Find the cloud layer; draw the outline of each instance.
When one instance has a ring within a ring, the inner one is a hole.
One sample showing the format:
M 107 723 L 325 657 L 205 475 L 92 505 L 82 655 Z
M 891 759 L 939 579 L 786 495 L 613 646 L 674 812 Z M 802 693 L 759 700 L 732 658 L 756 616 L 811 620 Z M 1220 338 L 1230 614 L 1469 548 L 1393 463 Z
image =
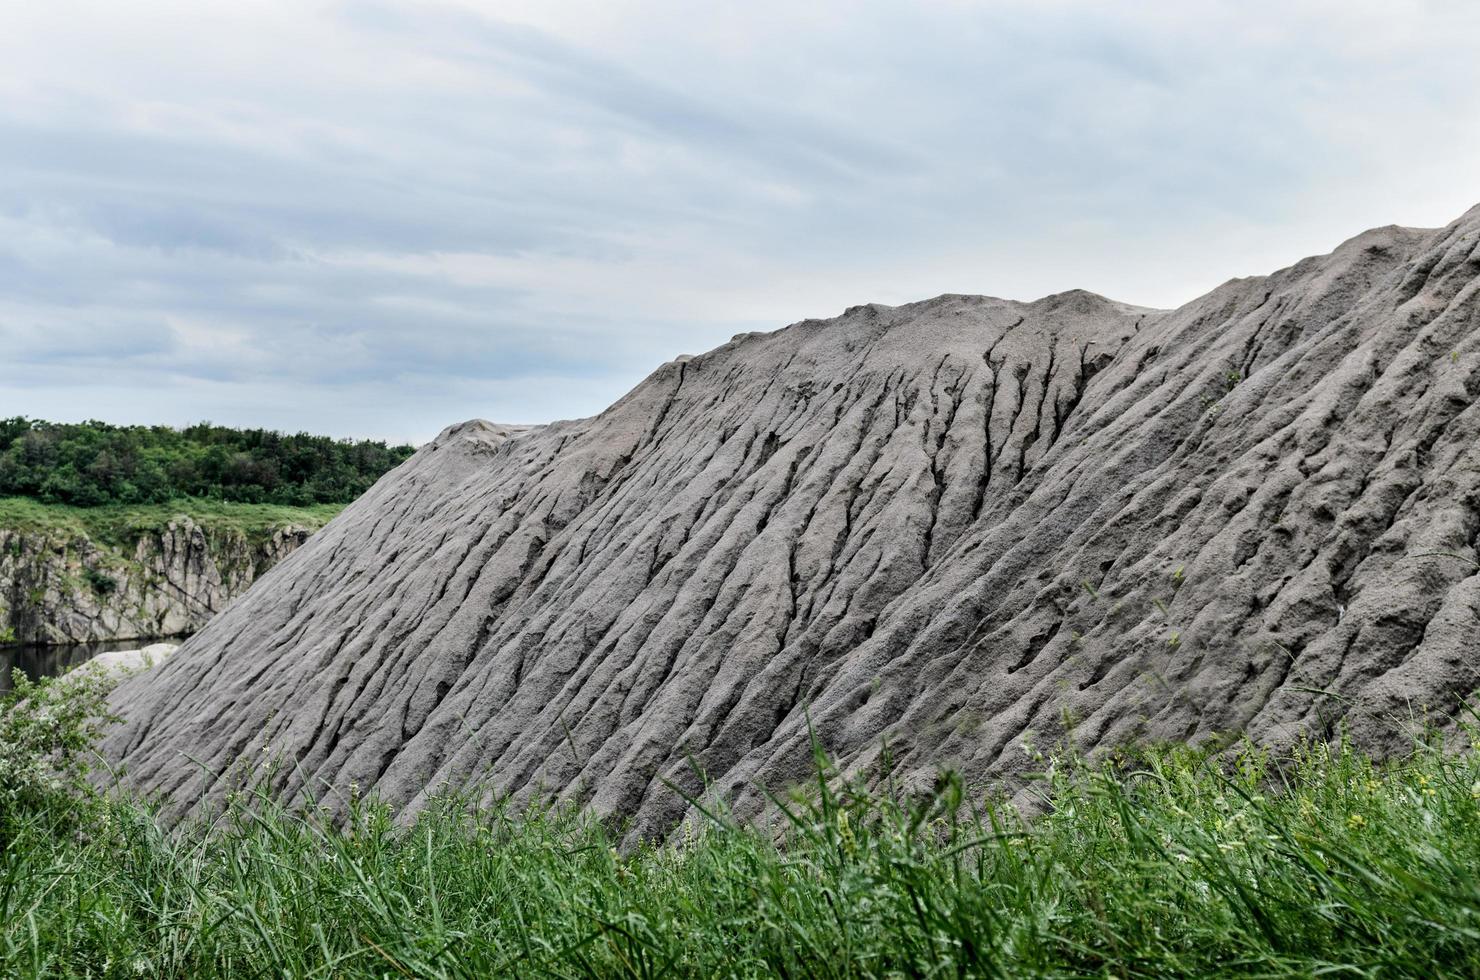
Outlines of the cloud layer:
M 197 420 L 418 440 L 465 416 L 535 422 L 597 412 L 664 359 L 864 301 L 903 302 L 950 290 L 1026 298 L 1078 286 L 1146 305 L 1178 305 L 1232 275 L 1262 273 L 1378 223 L 1441 224 L 1480 200 L 1480 65 L 1460 40 L 1480 36 L 1480 9 L 1461 2 L 1119 4 L 1085 2 L 696 5 L 665 2 L 327 3 L 278 0 L 249 4 L 187 2 L 10 4 L 0 18 L 0 414 L 180 423 Z

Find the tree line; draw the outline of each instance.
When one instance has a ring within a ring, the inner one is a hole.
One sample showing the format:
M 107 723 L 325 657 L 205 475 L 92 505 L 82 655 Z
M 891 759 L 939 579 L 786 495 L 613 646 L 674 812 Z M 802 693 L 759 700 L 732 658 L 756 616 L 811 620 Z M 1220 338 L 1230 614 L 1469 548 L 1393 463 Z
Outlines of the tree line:
M 152 504 L 188 496 L 237 502 L 297 505 L 347 503 L 367 490 L 381 475 L 413 454 L 414 447 L 367 440 L 346 440 L 301 433 L 291 435 L 264 429 L 237 429 L 202 423 L 179 429 L 163 426 L 117 426 L 98 421 L 69 424 L 15 417 L 0 420 L 0 496 L 30 497 L 44 502 L 88 507 L 112 504 Z

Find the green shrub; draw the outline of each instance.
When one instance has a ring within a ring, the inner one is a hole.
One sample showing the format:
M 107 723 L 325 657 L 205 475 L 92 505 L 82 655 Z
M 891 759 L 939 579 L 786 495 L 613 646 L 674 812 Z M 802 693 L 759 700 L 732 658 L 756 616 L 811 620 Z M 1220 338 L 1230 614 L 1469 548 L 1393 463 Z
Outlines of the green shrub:
M 107 596 L 113 594 L 117 589 L 117 582 L 104 571 L 91 567 L 86 567 L 83 571 L 83 578 L 92 590 L 100 596 Z
M 0 695 L 0 850 L 5 847 L 7 828 L 13 833 L 17 825 L 43 817 L 50 825 L 85 820 L 98 798 L 87 779 L 95 742 L 107 717 L 106 699 L 113 682 L 98 670 L 82 669 L 61 677 L 30 681 L 21 670 L 12 670 L 13 689 Z

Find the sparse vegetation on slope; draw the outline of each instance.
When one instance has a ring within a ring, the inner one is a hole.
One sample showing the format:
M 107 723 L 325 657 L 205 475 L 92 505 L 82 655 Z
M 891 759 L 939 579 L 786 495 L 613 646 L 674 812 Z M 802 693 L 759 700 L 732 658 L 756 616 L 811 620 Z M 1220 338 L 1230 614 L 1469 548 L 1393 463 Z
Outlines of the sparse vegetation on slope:
M 11 805 L 0 841 L 0 973 L 18 976 L 418 976 L 900 976 L 1475 975 L 1480 966 L 1480 760 L 1421 743 L 1403 762 L 1379 767 L 1348 746 L 1309 748 L 1279 767 L 1251 749 L 1230 761 L 1172 747 L 1094 766 L 1075 758 L 1039 758 L 1046 813 L 1026 822 L 1010 807 L 944 776 L 933 793 L 909 800 L 886 783 L 871 791 L 824 778 L 788 797 L 777 835 L 734 825 L 722 816 L 679 830 L 669 844 L 616 851 L 617 832 L 560 807 L 475 812 L 445 799 L 402 828 L 384 806 L 358 799 L 342 828 L 315 812 L 296 814 L 250 791 L 172 834 L 160 832 L 145 806 L 127 799 L 76 806 L 52 795 Z

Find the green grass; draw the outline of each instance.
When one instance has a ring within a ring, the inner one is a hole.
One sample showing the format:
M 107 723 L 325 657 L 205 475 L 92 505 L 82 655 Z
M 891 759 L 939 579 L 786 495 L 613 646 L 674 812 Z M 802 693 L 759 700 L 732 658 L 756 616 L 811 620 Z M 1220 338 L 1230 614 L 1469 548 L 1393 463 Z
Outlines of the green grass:
M 948 775 L 927 798 L 906 800 L 886 783 L 872 790 L 840 784 L 819 755 L 819 780 L 780 801 L 779 826 L 763 831 L 736 825 L 719 812 L 676 833 L 673 841 L 620 853 L 608 828 L 561 806 L 473 811 L 448 798 L 403 827 L 384 806 L 357 800 L 342 827 L 317 810 L 291 813 L 261 793 L 242 793 L 209 819 L 166 834 L 138 801 L 41 796 L 43 803 L 11 808 L 0 842 L 0 975 L 196 977 L 775 976 L 1459 976 L 1480 974 L 1480 761 L 1423 744 L 1401 763 L 1381 767 L 1347 746 L 1310 748 L 1276 766 L 1255 751 L 1219 760 L 1174 747 L 1094 766 L 1073 758 L 1040 759 L 1050 772 L 1039 785 L 1048 809 L 1029 822 L 1003 801 L 967 792 Z
M 185 515 L 209 531 L 238 531 L 252 539 L 264 536 L 274 528 L 289 524 L 301 525 L 317 530 L 344 509 L 344 504 L 317 504 L 305 506 L 235 503 L 216 500 L 186 498 L 162 504 L 79 507 L 44 503 L 25 497 L 0 497 L 0 528 L 69 536 L 82 535 L 102 544 L 130 546 L 143 534 L 163 528 L 175 517 Z

